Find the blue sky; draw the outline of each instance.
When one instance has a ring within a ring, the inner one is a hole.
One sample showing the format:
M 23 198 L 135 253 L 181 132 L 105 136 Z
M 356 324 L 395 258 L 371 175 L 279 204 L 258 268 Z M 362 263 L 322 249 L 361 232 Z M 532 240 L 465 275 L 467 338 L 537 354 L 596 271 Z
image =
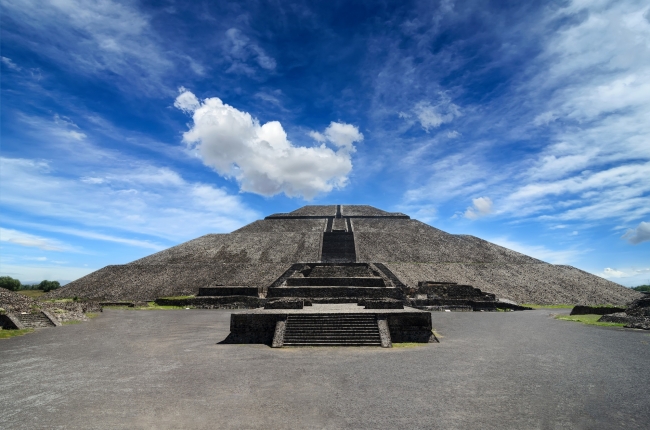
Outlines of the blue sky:
M 33 283 L 46 278 L 70 281 L 109 264 L 121 264 L 208 233 L 228 232 L 269 214 L 289 211 L 306 204 L 368 204 L 390 211 L 401 211 L 450 233 L 471 234 L 555 264 L 568 264 L 631 287 L 650 281 L 650 7 L 646 1 L 458 2 L 315 2 L 281 1 L 158 2 L 1 0 L 2 130 L 0 200 L 0 272 Z

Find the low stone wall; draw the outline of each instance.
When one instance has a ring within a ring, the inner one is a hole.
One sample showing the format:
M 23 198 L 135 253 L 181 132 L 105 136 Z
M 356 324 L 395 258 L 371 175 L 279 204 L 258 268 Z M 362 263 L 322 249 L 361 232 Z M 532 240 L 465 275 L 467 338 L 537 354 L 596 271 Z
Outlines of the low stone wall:
M 573 308 L 570 315 L 586 315 L 590 314 L 595 315 L 604 315 L 622 312 L 626 309 L 622 307 L 615 307 L 593 306 L 586 306 L 578 305 Z
M 286 279 L 286 286 L 307 286 L 318 287 L 322 286 L 363 287 L 378 287 L 376 288 L 386 287 L 384 280 L 380 277 L 353 277 L 349 278 L 319 277 L 292 277 Z
M 409 306 L 424 310 L 428 310 L 431 308 L 442 308 L 454 310 L 465 310 L 466 308 L 470 308 L 474 311 L 493 311 L 509 309 L 510 310 L 531 310 L 532 308 L 505 302 L 495 301 L 468 300 L 462 299 L 437 299 L 407 299 L 405 303 Z
M 230 334 L 222 343 L 260 344 L 272 345 L 277 322 L 286 320 L 287 312 L 277 313 L 233 313 L 231 317 Z M 389 329 L 392 343 L 412 342 L 423 343 L 439 342 L 432 331 L 431 314 L 427 312 L 414 312 L 386 313 L 377 312 L 377 319 L 385 319 Z
M 197 296 L 198 297 L 208 296 L 212 297 L 217 296 L 244 296 L 259 297 L 259 287 L 239 286 L 212 286 L 210 287 L 203 287 L 199 288 L 199 292 Z
M 327 297 L 332 298 L 342 297 L 349 298 L 353 298 L 352 302 L 354 302 L 359 298 L 389 298 L 398 299 L 402 298 L 402 294 L 401 290 L 394 288 L 350 287 L 278 287 L 276 288 L 269 288 L 267 294 L 267 298 L 286 297 L 325 298 Z
M 197 297 L 181 299 L 170 299 L 160 298 L 155 300 L 155 303 L 160 306 L 167 306 L 190 307 L 205 309 L 251 309 L 263 307 L 266 301 L 257 297 L 241 296 L 207 297 Z
M 423 343 L 439 342 L 432 331 L 431 313 L 427 312 L 386 314 L 386 318 L 390 332 L 392 343 L 399 343 L 410 342 Z
M 303 299 L 296 299 L 290 298 L 292 299 L 287 299 L 267 300 L 266 304 L 264 305 L 264 309 L 303 309 L 304 303 Z
M 391 299 L 377 300 L 367 299 L 363 301 L 365 309 L 404 309 L 403 301 Z
M 226 339 L 220 343 L 251 344 L 261 344 L 272 345 L 277 321 L 286 319 L 286 314 L 252 314 L 242 313 L 231 315 L 230 333 Z

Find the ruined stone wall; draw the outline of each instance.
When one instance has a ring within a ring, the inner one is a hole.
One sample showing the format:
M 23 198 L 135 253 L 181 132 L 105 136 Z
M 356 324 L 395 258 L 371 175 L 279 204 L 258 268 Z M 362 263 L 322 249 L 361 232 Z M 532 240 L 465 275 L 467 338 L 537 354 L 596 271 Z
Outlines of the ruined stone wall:
M 509 299 L 519 303 L 554 304 L 577 304 L 592 305 L 603 304 L 624 305 L 639 297 L 640 293 L 570 266 L 561 266 L 544 263 L 534 264 L 503 264 L 433 263 L 387 263 L 386 266 L 401 280 L 410 287 L 416 288 L 419 281 L 453 282 L 470 285 L 483 291 L 495 294 L 499 298 Z

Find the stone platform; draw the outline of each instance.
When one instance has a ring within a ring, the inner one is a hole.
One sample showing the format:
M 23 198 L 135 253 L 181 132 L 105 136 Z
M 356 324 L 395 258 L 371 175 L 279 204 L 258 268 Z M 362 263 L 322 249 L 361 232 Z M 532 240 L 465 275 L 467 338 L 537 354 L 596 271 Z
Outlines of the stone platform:
M 407 307 L 403 309 L 366 309 L 362 306 L 344 303 L 332 304 L 315 304 L 301 309 L 257 309 L 246 312 L 238 312 L 231 315 L 230 334 L 222 343 L 259 343 L 279 347 L 285 346 L 284 337 L 286 330 L 295 334 L 290 345 L 321 346 L 319 345 L 373 345 L 389 347 L 395 342 L 415 342 L 420 343 L 439 342 L 432 331 L 431 313 Z M 376 325 L 376 331 L 371 329 L 369 321 Z

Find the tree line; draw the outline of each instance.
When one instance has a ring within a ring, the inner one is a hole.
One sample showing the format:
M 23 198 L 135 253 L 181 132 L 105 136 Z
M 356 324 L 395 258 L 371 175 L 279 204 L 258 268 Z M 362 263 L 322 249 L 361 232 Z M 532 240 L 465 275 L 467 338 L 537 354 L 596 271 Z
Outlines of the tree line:
M 46 292 L 57 289 L 61 287 L 60 283 L 57 281 L 44 280 L 38 284 L 23 284 L 17 279 L 7 276 L 2 276 L 0 279 L 0 287 L 7 289 L 11 291 L 28 290 L 42 290 Z

